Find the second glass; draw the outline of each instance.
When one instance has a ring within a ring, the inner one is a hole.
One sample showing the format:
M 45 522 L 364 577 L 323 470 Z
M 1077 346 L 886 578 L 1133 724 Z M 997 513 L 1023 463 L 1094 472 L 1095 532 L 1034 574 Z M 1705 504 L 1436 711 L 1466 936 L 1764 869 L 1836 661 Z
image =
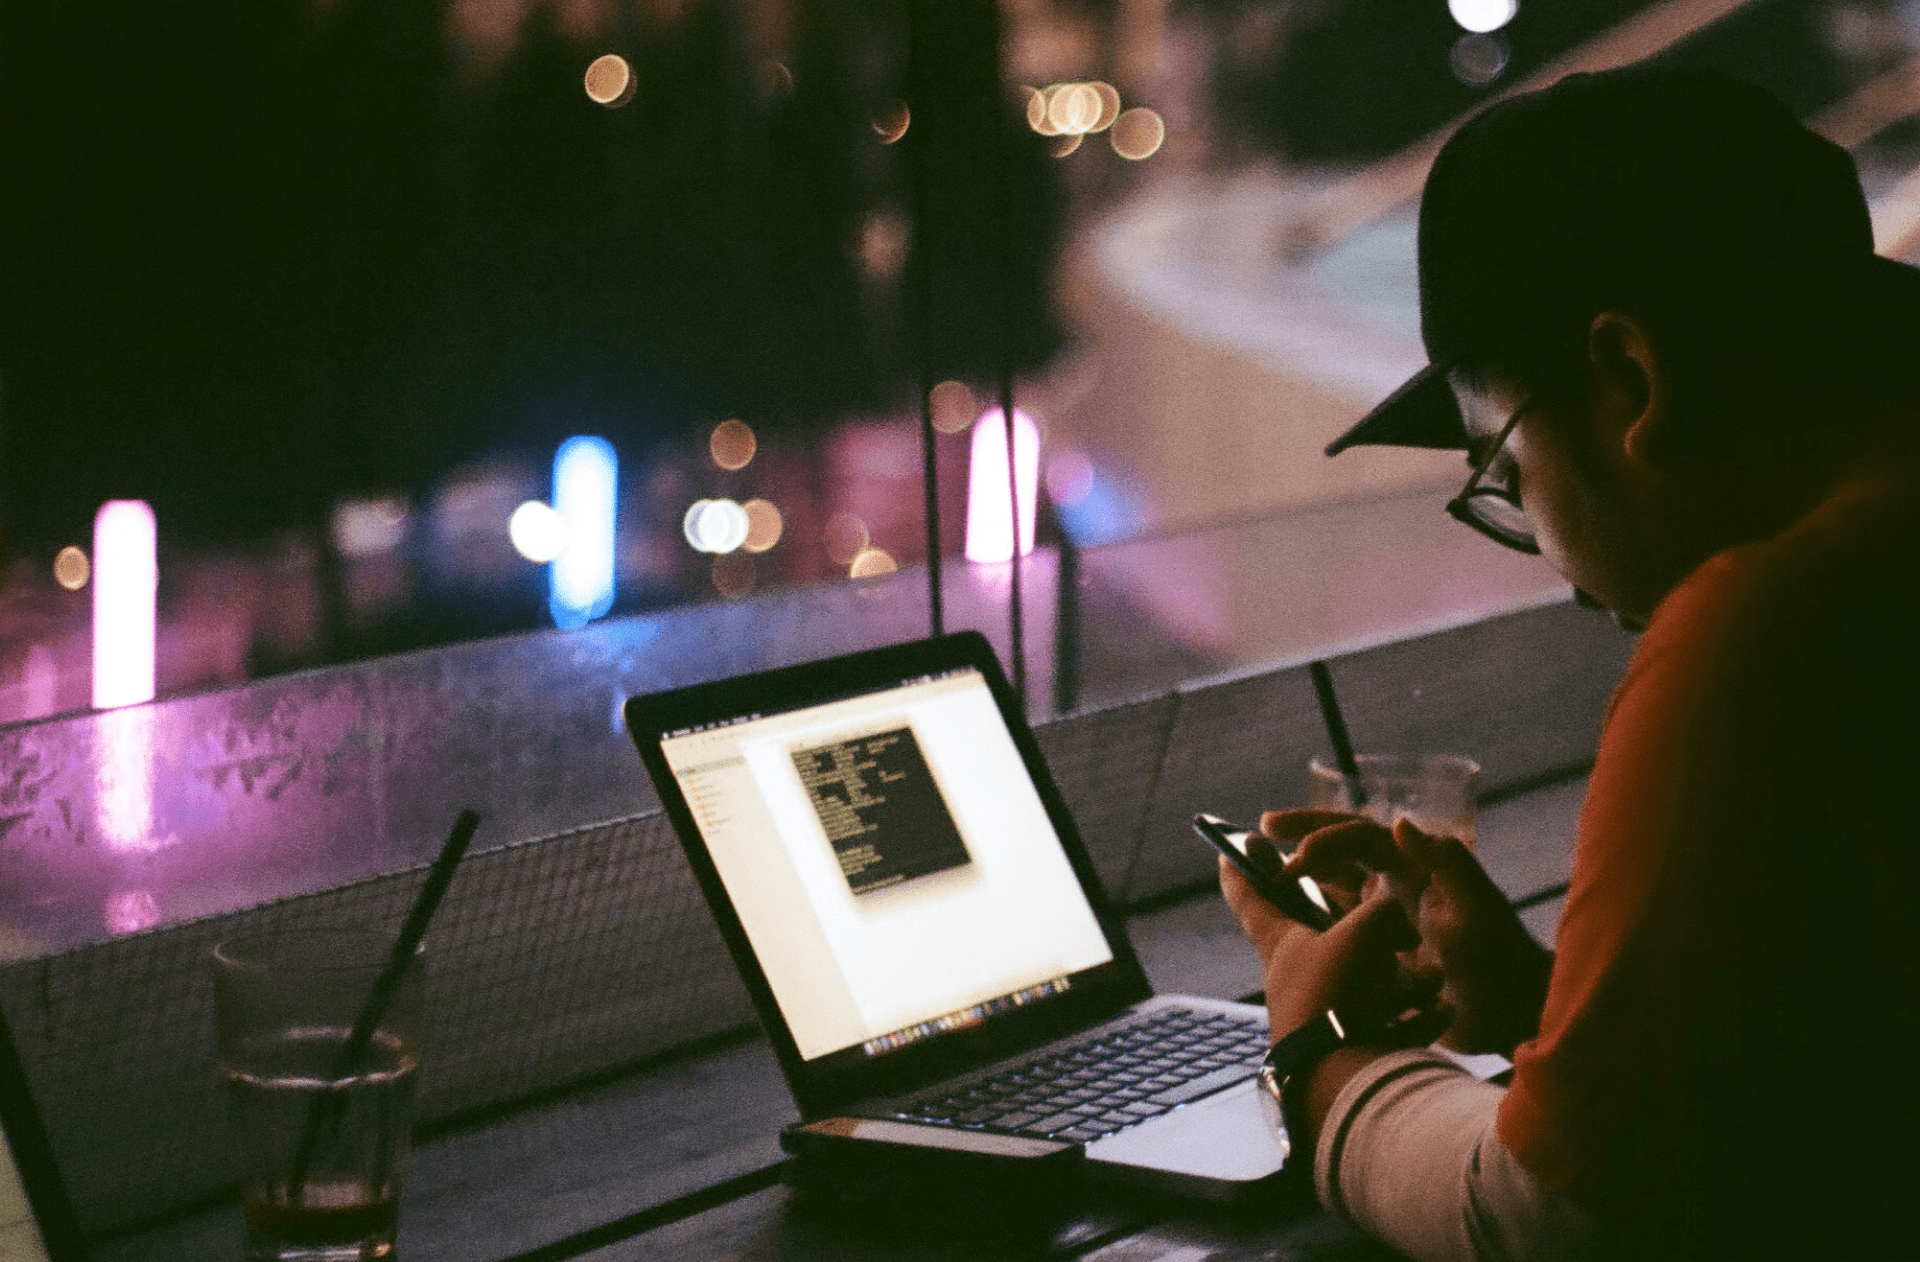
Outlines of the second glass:
M 1457 755 L 1407 755 L 1361 754 L 1355 757 L 1366 799 L 1362 813 L 1386 826 L 1402 815 L 1427 834 L 1457 838 L 1470 849 L 1477 843 L 1476 804 L 1480 766 L 1472 759 Z M 1353 799 L 1345 776 L 1325 759 L 1316 755 L 1310 762 L 1309 806 L 1319 809 L 1352 811 Z
M 387 962 L 390 943 L 353 933 L 285 932 L 227 941 L 214 950 L 219 1054 L 228 1089 L 230 1128 L 240 1162 L 248 1262 L 376 1262 L 393 1257 L 400 1185 L 408 1152 L 418 1062 L 423 960 L 412 961 L 366 1046 L 349 1051 L 351 1032 Z

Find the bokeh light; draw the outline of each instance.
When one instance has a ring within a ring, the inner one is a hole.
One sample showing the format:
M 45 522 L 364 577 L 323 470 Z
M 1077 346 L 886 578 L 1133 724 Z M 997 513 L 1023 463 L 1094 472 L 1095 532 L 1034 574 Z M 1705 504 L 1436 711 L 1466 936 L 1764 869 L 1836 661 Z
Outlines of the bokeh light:
M 342 556 L 359 560 L 391 552 L 405 539 L 412 508 L 404 497 L 389 496 L 359 500 L 344 500 L 335 504 L 331 512 L 330 531 L 335 550 Z
M 1103 81 L 1094 81 L 1086 86 L 1099 98 L 1100 111 L 1090 131 L 1097 133 L 1110 128 L 1117 119 L 1121 111 L 1121 98 L 1117 89 L 1110 84 Z
M 909 251 L 911 236 L 910 225 L 903 215 L 887 211 L 878 211 L 868 216 L 862 223 L 859 246 L 859 253 L 862 265 L 871 275 L 888 280 L 899 274 L 903 268 Z
M 1122 113 L 1120 93 L 1105 81 L 1054 83 L 1044 89 L 1026 88 L 1026 119 L 1031 131 L 1046 137 L 1073 138 L 1103 131 L 1113 126 Z M 1063 139 L 1053 150 L 1056 157 L 1064 157 L 1079 146 Z
M 1125 159 L 1139 161 L 1151 157 L 1159 150 L 1165 139 L 1165 125 L 1159 114 L 1150 108 L 1135 107 L 1123 111 L 1115 121 L 1109 133 L 1110 141 L 1115 152 Z
M 703 498 L 692 503 L 684 514 L 682 524 L 683 536 L 690 547 L 698 551 L 707 551 L 704 545 L 704 538 L 701 528 L 701 521 L 711 500 Z
M 1042 135 L 1052 135 L 1048 120 L 1048 100 L 1046 92 L 1027 85 L 1026 116 L 1029 127 L 1035 132 Z
M 894 557 L 884 549 L 868 547 L 857 552 L 849 564 L 849 576 L 856 579 L 872 577 L 894 572 L 898 568 Z
M 855 556 L 868 546 L 870 540 L 867 526 L 859 517 L 847 512 L 840 512 L 833 515 L 826 524 L 823 533 L 823 540 L 830 559 L 837 565 L 850 565 Z
M 749 425 L 739 419 L 728 419 L 716 426 L 710 435 L 709 452 L 714 464 L 725 471 L 738 471 L 751 462 L 757 452 L 757 437 Z
M 728 599 L 738 598 L 751 590 L 756 580 L 756 566 L 752 556 L 742 552 L 733 552 L 715 557 L 711 569 L 712 582 L 719 594 Z
M 1050 148 L 1052 156 L 1056 158 L 1065 158 L 1078 151 L 1084 140 L 1083 134 L 1077 133 L 1059 135 L 1053 138 Z
M 1048 90 L 1047 121 L 1055 133 L 1080 135 L 1089 132 L 1100 119 L 1102 112 L 1102 97 L 1090 85 L 1082 83 L 1054 85 Z
M 58 585 L 69 591 L 77 591 L 85 587 L 91 577 L 91 564 L 84 550 L 77 546 L 70 545 L 60 549 L 53 562 L 53 575 Z
M 748 531 L 742 546 L 750 553 L 765 553 L 779 542 L 784 530 L 784 520 L 777 506 L 762 497 L 748 500 L 743 506 L 748 520 Z
M 690 546 L 697 551 L 719 555 L 734 552 L 745 543 L 750 532 L 750 519 L 744 506 L 730 499 L 701 499 L 689 507 L 683 519 L 683 534 Z
M 1460 27 L 1471 33 L 1484 34 L 1499 30 L 1510 22 L 1517 13 L 1517 0 L 1448 0 L 1449 13 Z
M 635 90 L 635 79 L 630 65 L 621 55 L 609 53 L 596 58 L 589 66 L 584 77 L 585 92 L 592 101 L 609 108 L 617 108 L 631 101 Z
M 519 505 L 509 517 L 508 528 L 510 542 L 518 554 L 527 560 L 539 564 L 551 562 L 564 552 L 568 538 L 566 522 L 559 512 L 546 503 L 528 500 Z
M 932 424 L 937 431 L 948 434 L 956 434 L 966 431 L 978 415 L 978 404 L 972 390 L 963 382 L 956 380 L 945 380 L 936 385 L 931 392 L 932 410 Z
M 911 120 L 910 110 L 904 101 L 896 101 L 872 121 L 873 130 L 885 144 L 894 144 L 905 135 L 909 128 Z
M 1509 51 L 1501 36 L 1486 34 L 1468 34 L 1459 38 L 1451 48 L 1449 58 L 1451 71 L 1459 81 L 1470 86 L 1479 87 L 1493 82 L 1505 71 L 1509 60 Z
M 979 562 L 1004 562 L 1013 557 L 1013 515 L 1010 500 L 1006 426 L 1000 409 L 994 408 L 982 414 L 973 427 L 970 455 L 965 554 L 969 560 Z M 1038 426 L 1024 410 L 1015 408 L 1015 478 L 1019 491 L 1019 531 L 1021 555 L 1033 551 L 1037 495 L 1039 440 Z

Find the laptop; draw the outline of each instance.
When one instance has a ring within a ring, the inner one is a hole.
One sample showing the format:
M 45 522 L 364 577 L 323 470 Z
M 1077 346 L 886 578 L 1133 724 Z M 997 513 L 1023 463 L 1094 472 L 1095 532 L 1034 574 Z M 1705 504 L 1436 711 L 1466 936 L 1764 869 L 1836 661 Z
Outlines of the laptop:
M 805 1122 L 836 1116 L 891 1119 L 1081 1144 L 1089 1170 L 1176 1192 L 1229 1200 L 1262 1189 L 1285 1165 L 1285 1143 L 1263 1114 L 1254 1077 L 1269 1040 L 1263 1008 L 1196 996 L 1154 995 L 985 638 L 960 633 L 628 700 L 627 725 L 761 1018 Z

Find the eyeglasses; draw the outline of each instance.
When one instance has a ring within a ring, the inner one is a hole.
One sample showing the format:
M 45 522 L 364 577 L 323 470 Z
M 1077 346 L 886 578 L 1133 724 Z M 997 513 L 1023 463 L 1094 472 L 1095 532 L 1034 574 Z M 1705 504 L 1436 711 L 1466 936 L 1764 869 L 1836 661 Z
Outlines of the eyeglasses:
M 1448 514 L 1503 546 L 1532 556 L 1541 552 L 1534 531 L 1520 503 L 1517 465 L 1505 449 L 1507 440 L 1534 400 L 1527 398 L 1514 411 L 1474 466 L 1464 489 L 1445 505 Z

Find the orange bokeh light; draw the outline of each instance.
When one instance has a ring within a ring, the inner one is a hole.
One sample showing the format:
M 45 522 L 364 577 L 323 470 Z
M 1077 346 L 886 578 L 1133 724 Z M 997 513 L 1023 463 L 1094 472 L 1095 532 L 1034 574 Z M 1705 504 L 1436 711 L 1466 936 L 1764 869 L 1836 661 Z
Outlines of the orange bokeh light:
M 908 131 L 911 121 L 910 110 L 904 101 L 896 101 L 872 121 L 872 127 L 883 143 L 891 145 L 901 139 Z
M 964 382 L 946 379 L 933 388 L 931 395 L 934 428 L 941 433 L 954 434 L 966 431 L 978 415 L 979 407 L 973 392 Z
M 53 575 L 59 586 L 69 591 L 78 591 L 86 586 L 91 576 L 91 565 L 86 552 L 77 546 L 70 545 L 58 551 L 53 564 Z
M 716 426 L 710 435 L 709 446 L 711 458 L 718 467 L 727 471 L 738 471 L 750 463 L 757 451 L 757 438 L 751 427 L 739 419 L 728 419 Z
M 1146 107 L 1134 107 L 1121 113 L 1110 131 L 1110 141 L 1116 153 L 1128 160 L 1139 161 L 1153 156 L 1164 143 L 1166 132 L 1164 121 L 1158 113 Z
M 783 516 L 776 505 L 763 498 L 755 498 L 747 501 L 743 506 L 749 523 L 747 536 L 742 546 L 749 552 L 760 553 L 767 551 L 776 545 L 782 536 L 784 528 Z
M 585 71 L 584 84 L 586 93 L 594 102 L 609 108 L 618 108 L 632 100 L 636 86 L 631 67 L 625 59 L 617 54 L 608 53 L 596 58 Z
M 856 579 L 872 577 L 897 571 L 897 563 L 890 553 L 883 549 L 870 547 L 861 550 L 855 555 L 849 565 L 849 576 Z

